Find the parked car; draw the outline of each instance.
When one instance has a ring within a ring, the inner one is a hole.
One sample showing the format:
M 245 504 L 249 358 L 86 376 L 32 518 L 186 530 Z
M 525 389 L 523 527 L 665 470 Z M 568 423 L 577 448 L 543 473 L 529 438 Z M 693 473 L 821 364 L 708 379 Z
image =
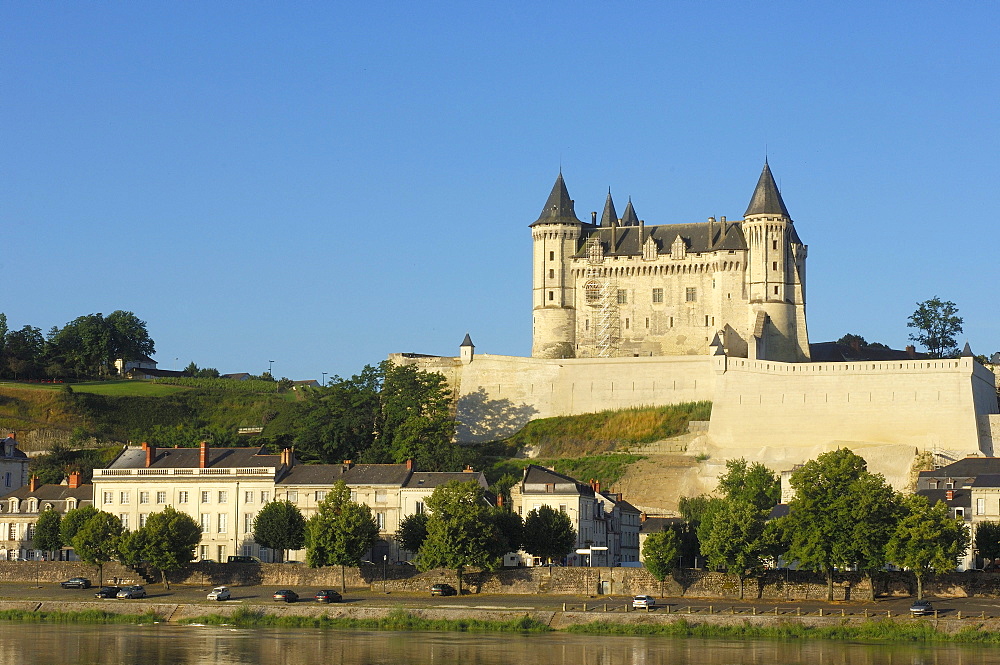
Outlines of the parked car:
M 909 610 L 912 616 L 919 616 L 932 615 L 935 611 L 930 601 L 924 600 L 917 600 L 911 605 Z
M 247 563 L 260 564 L 261 562 L 259 558 L 254 556 L 229 556 L 227 559 L 227 563 Z
M 457 595 L 457 590 L 449 584 L 439 583 L 431 586 L 430 590 L 431 596 L 444 596 Z
M 121 588 L 116 586 L 103 586 L 95 593 L 95 597 L 100 598 L 113 598 L 117 597 L 117 595 Z
M 117 598 L 122 599 L 134 599 L 143 598 L 147 595 L 143 586 L 139 585 L 133 585 L 121 589 L 117 594 Z
M 220 586 L 212 589 L 207 596 L 207 600 L 223 601 L 231 598 L 231 592 L 226 586 Z
M 333 590 L 320 590 L 315 595 L 315 600 L 319 602 L 329 603 L 336 602 L 341 602 L 342 598 L 341 594 Z
M 298 601 L 298 594 L 291 590 L 286 589 L 282 589 L 276 591 L 273 595 L 273 599 L 277 601 L 283 601 L 288 603 L 292 603 Z
M 81 577 L 74 577 L 60 583 L 62 588 L 76 588 L 85 589 L 91 587 L 91 582 L 89 579 Z
M 632 601 L 632 607 L 638 609 L 654 609 L 656 606 L 656 599 L 647 595 L 636 595 Z

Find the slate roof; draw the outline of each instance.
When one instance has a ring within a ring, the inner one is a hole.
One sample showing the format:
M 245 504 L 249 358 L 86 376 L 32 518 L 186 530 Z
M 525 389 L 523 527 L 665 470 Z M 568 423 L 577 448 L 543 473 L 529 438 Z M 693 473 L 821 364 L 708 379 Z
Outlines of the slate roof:
M 469 333 L 467 333 L 463 341 L 460 345 L 460 347 L 475 347 L 472 341 Z
M 1 497 L 0 499 L 16 498 L 21 499 L 35 498 L 41 501 L 64 501 L 72 498 L 78 501 L 93 501 L 93 484 L 82 484 L 78 487 L 71 489 L 68 485 L 54 484 L 45 484 L 37 487 L 33 493 L 28 485 L 26 485 Z
M 262 454 L 263 448 L 209 448 L 208 468 L 267 467 L 281 467 L 281 456 Z M 198 468 L 200 464 L 200 448 L 157 448 L 155 457 L 150 468 Z M 130 447 L 123 451 L 107 468 L 116 469 L 146 468 L 146 453 L 143 449 Z
M 404 464 L 359 464 L 352 467 L 343 474 L 342 478 L 348 485 L 380 485 L 403 486 L 413 472 Z
M 979 474 L 970 485 L 972 488 L 995 488 L 1000 487 L 1000 474 Z
M 994 457 L 968 457 L 938 469 L 919 472 L 919 478 L 943 479 L 952 478 L 974 478 L 981 475 L 992 474 L 1000 474 L 1000 458 Z
M 588 485 L 568 476 L 532 464 L 526 467 L 521 490 L 523 494 L 543 493 L 552 493 L 546 491 L 546 485 L 555 485 L 556 493 L 576 492 L 582 495 L 594 496 L 594 489 Z
M 17 447 L 17 442 L 15 438 L 8 436 L 2 441 L 0 441 L 0 457 L 8 459 L 16 458 L 17 459 L 26 459 L 27 455 Z M 12 446 L 10 450 L 10 455 L 6 455 L 8 445 Z
M 855 350 L 852 346 L 835 342 L 824 342 L 820 343 L 810 343 L 810 356 L 813 362 L 841 362 L 864 361 L 884 361 L 924 359 L 928 358 L 928 354 L 917 352 L 911 353 L 905 350 L 889 349 L 867 346 Z
M 409 489 L 416 488 L 435 488 L 439 486 L 455 480 L 462 482 L 476 481 L 485 487 L 486 485 L 485 476 L 480 472 L 413 472 L 404 487 Z
M 600 223 L 600 227 L 610 227 L 617 224 L 618 218 L 613 202 L 610 190 L 609 190 Z
M 632 203 L 631 198 L 629 198 L 626 208 L 621 220 L 621 227 L 639 226 L 639 220 Z
M 943 489 L 929 490 L 920 490 L 915 493 L 926 497 L 931 505 L 935 505 L 938 501 L 942 501 L 950 507 L 971 507 L 971 495 L 968 489 L 957 489 L 951 490 Z M 948 501 L 947 496 L 948 491 L 953 491 L 952 499 Z
M 539 217 L 532 225 L 547 223 L 560 223 L 583 224 L 576 216 L 573 200 L 569 196 L 561 170 Z
M 671 527 L 684 524 L 683 518 L 675 517 L 676 518 L 658 517 L 648 517 L 640 523 L 640 533 L 659 533 Z
M 765 214 L 774 215 L 782 215 L 790 218 L 766 159 L 765 164 L 750 202 L 744 216 Z
M 712 240 L 715 245 L 709 246 L 709 223 L 697 223 L 645 226 L 643 242 L 651 236 L 657 244 L 658 250 L 661 254 L 669 254 L 673 242 L 678 235 L 684 240 L 687 252 L 699 253 L 722 250 L 746 250 L 747 246 L 740 224 L 736 222 L 716 223 L 712 225 Z M 615 256 L 642 255 L 642 248 L 639 239 L 640 226 L 623 226 L 616 229 L 617 243 L 615 249 L 611 249 L 612 229 L 585 224 L 575 258 L 588 258 L 588 243 L 591 237 L 599 237 L 606 256 Z
M 343 477 L 344 471 L 344 465 L 340 464 L 295 464 L 283 474 L 277 484 L 310 485 L 332 485 Z

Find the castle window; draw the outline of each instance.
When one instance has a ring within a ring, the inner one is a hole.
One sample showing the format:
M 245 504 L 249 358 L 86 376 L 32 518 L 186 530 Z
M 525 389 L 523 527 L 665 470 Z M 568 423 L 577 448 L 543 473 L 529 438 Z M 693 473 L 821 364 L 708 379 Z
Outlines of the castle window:
M 645 326 L 648 330 L 649 326 L 649 320 L 648 316 L 645 320 Z
M 709 323 L 709 317 L 707 314 L 705 317 L 705 325 L 707 328 L 710 324 Z
M 772 270 L 777 271 L 778 267 L 778 265 L 776 261 L 775 261 L 773 262 L 772 263 Z
M 663 303 L 663 288 L 654 288 L 652 291 L 652 303 Z
M 778 295 L 778 286 L 775 286 L 774 289 L 774 295 Z
M 617 304 L 627 304 L 627 290 L 623 289 L 618 289 L 617 294 Z
M 674 321 L 673 317 L 670 317 L 669 320 L 669 327 L 671 327 L 671 329 L 674 325 Z
M 697 300 L 696 295 L 696 287 L 686 287 L 686 302 L 694 302 Z
M 548 293 L 548 297 L 549 301 L 553 301 L 554 299 L 554 293 L 553 291 L 549 291 Z
M 554 251 L 550 251 L 549 254 L 549 259 L 550 261 L 554 260 Z
M 584 288 L 587 302 L 593 304 L 597 302 L 600 298 L 601 287 L 599 282 L 591 280 L 587 282 Z
M 589 330 L 589 319 L 585 319 L 585 331 Z
M 772 240 L 772 249 L 776 250 L 777 248 L 777 240 Z
M 625 328 L 626 330 L 629 329 L 629 325 L 630 321 L 629 318 L 626 318 L 625 321 Z
M 549 278 L 554 278 L 554 269 L 549 269 Z

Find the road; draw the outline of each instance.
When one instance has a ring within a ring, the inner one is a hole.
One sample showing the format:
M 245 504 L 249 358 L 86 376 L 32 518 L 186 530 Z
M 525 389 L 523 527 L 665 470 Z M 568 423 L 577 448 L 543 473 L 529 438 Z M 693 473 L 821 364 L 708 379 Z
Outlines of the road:
M 472 594 L 446 597 L 431 597 L 429 593 L 395 592 L 383 593 L 375 589 L 349 589 L 344 596 L 344 603 L 357 606 L 418 608 L 463 607 L 474 609 L 488 609 L 558 611 L 583 611 L 609 611 L 624 612 L 631 604 L 631 597 L 611 596 L 509 595 Z M 817 600 L 776 602 L 772 600 L 684 598 L 658 598 L 656 613 L 692 612 L 698 614 L 774 614 L 776 607 L 779 615 L 816 614 L 822 609 L 824 614 L 839 615 L 906 615 L 913 599 L 908 597 L 828 603 Z M 97 589 L 63 589 L 58 584 L 0 583 L 0 600 L 19 601 L 95 601 L 117 609 L 128 606 L 130 600 L 96 599 L 94 593 Z M 1000 617 L 1000 598 L 977 598 L 930 598 L 940 616 L 989 616 Z M 148 601 L 159 603 L 216 605 L 205 598 L 211 587 L 195 585 L 174 585 L 167 591 L 161 584 L 146 585 Z M 269 605 L 276 604 L 271 595 L 278 587 L 266 586 L 231 586 L 232 599 L 225 604 Z M 317 588 L 292 586 L 292 590 L 299 594 L 300 602 L 312 602 Z

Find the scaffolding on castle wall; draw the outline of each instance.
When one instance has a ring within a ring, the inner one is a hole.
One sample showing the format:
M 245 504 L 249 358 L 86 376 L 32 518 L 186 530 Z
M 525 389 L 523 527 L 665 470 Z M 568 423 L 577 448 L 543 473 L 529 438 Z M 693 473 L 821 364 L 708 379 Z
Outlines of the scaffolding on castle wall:
M 612 274 L 605 274 L 603 249 L 599 237 L 590 237 L 588 244 L 588 266 L 586 272 L 585 294 L 587 303 L 594 312 L 594 320 L 592 340 L 595 357 L 617 357 L 620 338 L 620 323 L 618 307 L 618 295 L 617 282 Z

